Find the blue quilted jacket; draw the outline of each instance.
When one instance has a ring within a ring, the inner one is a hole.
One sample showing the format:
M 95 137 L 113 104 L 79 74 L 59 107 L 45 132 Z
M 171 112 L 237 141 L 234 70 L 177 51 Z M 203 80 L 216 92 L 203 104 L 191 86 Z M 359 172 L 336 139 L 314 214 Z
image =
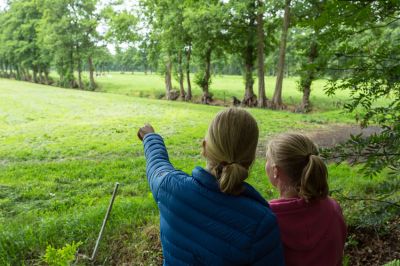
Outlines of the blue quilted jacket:
M 144 139 L 144 147 L 147 165 L 146 172 L 152 193 L 160 212 L 160 229 L 164 260 L 164 265 L 283 265 L 283 253 L 276 219 L 270 209 L 268 204 L 253 187 L 245 183 L 245 191 L 239 196 L 231 196 L 220 192 L 216 178 L 201 167 L 196 167 L 190 175 L 175 169 L 170 163 L 165 145 L 161 136 L 152 133 L 146 135 Z

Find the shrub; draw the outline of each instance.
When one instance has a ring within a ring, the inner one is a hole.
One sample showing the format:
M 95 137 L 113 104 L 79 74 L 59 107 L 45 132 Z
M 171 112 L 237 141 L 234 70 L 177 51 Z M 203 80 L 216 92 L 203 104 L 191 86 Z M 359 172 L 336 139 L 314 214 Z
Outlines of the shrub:
M 79 243 L 72 242 L 72 244 L 67 244 L 63 247 L 59 249 L 54 248 L 50 245 L 47 246 L 45 256 L 44 254 L 43 261 L 46 262 L 48 265 L 53 266 L 66 266 L 73 262 L 75 258 L 75 255 L 79 246 L 83 243 L 81 242 L 77 242 Z

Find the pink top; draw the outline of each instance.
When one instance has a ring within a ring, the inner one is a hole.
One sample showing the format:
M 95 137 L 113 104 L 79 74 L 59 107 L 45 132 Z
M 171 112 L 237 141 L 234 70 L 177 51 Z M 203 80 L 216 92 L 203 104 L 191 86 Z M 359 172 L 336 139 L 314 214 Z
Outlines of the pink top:
M 341 209 L 337 202 L 328 197 L 324 199 L 319 200 L 308 203 L 303 199 L 298 198 L 286 199 L 276 199 L 269 202 L 272 210 L 276 214 L 281 233 L 281 236 L 284 247 L 285 264 L 290 266 L 295 265 L 320 266 L 318 265 L 331 266 L 342 265 L 342 259 L 347 230 L 344 221 Z

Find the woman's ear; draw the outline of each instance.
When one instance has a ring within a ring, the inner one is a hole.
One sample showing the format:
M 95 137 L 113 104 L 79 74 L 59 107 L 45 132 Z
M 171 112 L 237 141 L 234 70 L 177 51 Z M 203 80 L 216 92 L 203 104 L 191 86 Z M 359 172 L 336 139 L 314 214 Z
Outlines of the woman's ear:
M 206 141 L 207 140 L 203 139 L 202 144 L 202 150 L 201 155 L 205 157 L 206 155 Z

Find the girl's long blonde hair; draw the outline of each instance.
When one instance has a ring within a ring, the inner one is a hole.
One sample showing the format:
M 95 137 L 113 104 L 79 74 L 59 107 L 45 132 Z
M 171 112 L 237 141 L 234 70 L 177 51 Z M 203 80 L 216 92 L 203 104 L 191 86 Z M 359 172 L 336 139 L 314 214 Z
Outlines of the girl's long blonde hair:
M 253 117 L 245 110 L 238 108 L 229 108 L 218 113 L 211 123 L 206 134 L 204 151 L 203 155 L 207 158 L 207 167 L 218 180 L 221 191 L 228 194 L 237 195 L 241 193 L 243 189 L 243 181 L 249 176 L 249 169 L 255 158 L 259 132 L 257 123 Z
M 295 187 L 300 197 L 304 198 L 306 201 L 327 197 L 329 189 L 327 180 L 328 176 L 327 167 L 319 155 L 318 147 L 306 136 L 299 134 L 283 134 L 271 140 L 268 145 L 267 152 L 267 160 L 271 160 L 273 165 L 279 166 L 291 180 L 291 185 Z

